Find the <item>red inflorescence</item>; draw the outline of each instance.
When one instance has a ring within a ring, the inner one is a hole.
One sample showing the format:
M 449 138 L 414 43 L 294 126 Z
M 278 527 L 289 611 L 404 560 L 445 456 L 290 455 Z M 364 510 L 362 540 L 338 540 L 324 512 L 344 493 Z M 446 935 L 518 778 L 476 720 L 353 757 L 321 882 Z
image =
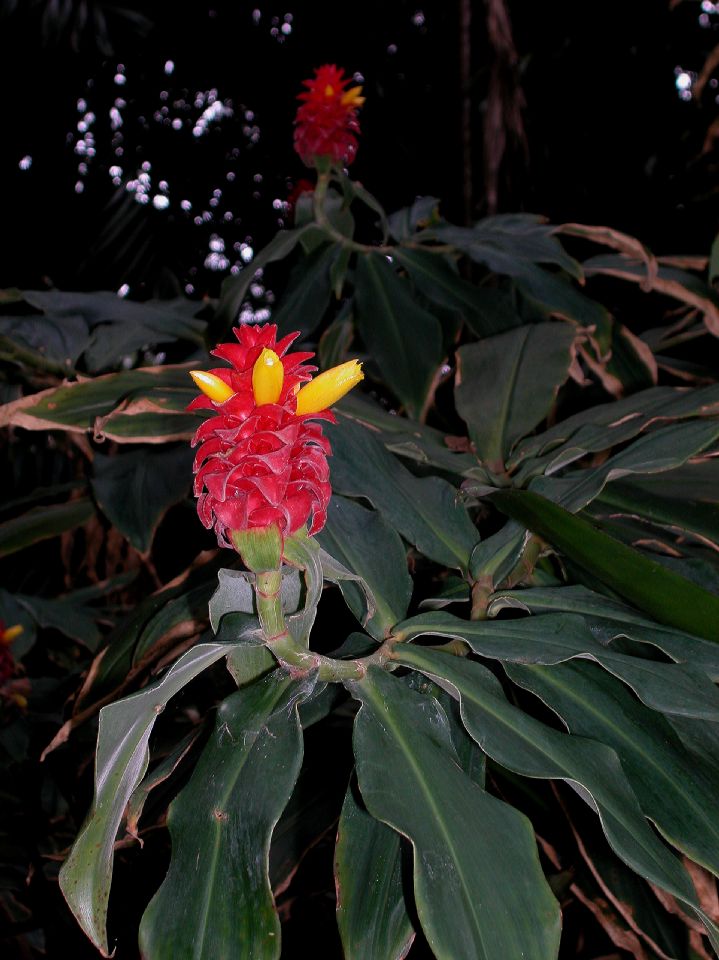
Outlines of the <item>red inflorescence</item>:
M 224 402 L 216 402 L 201 394 L 187 409 L 209 409 L 214 414 L 198 428 L 192 445 L 200 444 L 195 460 L 195 492 L 200 520 L 208 528 L 214 527 L 220 547 L 233 547 L 229 532 L 277 524 L 284 535 L 289 535 L 311 520 L 309 534 L 317 533 L 325 524 L 327 507 L 331 494 L 327 456 L 331 451 L 320 424 L 309 422 L 311 417 L 335 422 L 330 411 L 303 415 L 296 415 L 296 391 L 301 384 L 310 380 L 317 367 L 305 363 L 315 354 L 286 352 L 299 333 L 293 333 L 276 343 L 276 325 L 245 326 L 234 329 L 238 344 L 222 344 L 211 353 L 233 364 L 231 368 L 218 368 L 210 371 L 233 389 L 234 394 Z M 253 366 L 265 347 L 272 350 L 280 357 L 284 370 L 282 391 L 277 403 L 256 404 L 252 384 Z
M 364 100 L 361 96 L 361 87 L 346 88 L 351 81 L 336 65 L 325 65 L 316 70 L 314 78 L 302 81 L 308 89 L 297 96 L 303 102 L 298 109 L 295 122 L 294 145 L 296 151 L 307 166 L 314 166 L 316 157 L 329 157 L 333 162 L 348 165 L 354 160 L 358 147 L 356 134 L 360 132 L 357 113 Z

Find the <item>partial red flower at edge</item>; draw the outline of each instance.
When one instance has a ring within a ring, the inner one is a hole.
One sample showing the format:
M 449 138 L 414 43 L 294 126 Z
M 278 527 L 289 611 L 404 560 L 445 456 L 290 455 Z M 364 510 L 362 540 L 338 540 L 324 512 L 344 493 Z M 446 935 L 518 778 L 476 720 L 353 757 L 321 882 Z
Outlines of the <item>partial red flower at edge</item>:
M 307 364 L 313 353 L 286 353 L 300 333 L 293 333 L 277 342 L 275 325 L 235 327 L 238 344 L 222 344 L 211 352 L 233 365 L 206 372 L 192 371 L 192 377 L 203 392 L 187 409 L 208 409 L 214 414 L 199 427 L 191 443 L 200 445 L 194 463 L 198 516 L 207 529 L 214 527 L 219 546 L 233 548 L 231 532 L 277 525 L 282 535 L 287 537 L 308 523 L 310 535 L 324 527 L 331 490 L 327 458 L 331 450 L 320 424 L 309 422 L 313 418 L 334 422 L 334 416 L 327 408 L 364 377 L 355 360 L 310 380 L 317 367 Z
M 358 146 L 356 134 L 360 132 L 357 114 L 364 101 L 361 85 L 347 89 L 351 79 L 344 76 L 344 71 L 333 65 L 325 65 L 315 70 L 315 77 L 302 82 L 308 89 L 297 96 L 302 101 L 295 118 L 294 147 L 306 166 L 313 167 L 317 157 L 329 157 L 334 163 L 348 165 L 354 160 Z

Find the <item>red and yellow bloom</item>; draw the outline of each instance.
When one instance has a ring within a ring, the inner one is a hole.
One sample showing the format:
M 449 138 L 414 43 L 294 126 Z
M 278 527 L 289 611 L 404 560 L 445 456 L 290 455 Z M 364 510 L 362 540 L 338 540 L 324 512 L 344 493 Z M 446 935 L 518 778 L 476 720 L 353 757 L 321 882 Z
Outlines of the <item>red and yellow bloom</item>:
M 331 448 L 315 418 L 335 422 L 329 408 L 364 377 L 360 365 L 355 359 L 311 379 L 317 368 L 307 363 L 313 353 L 287 353 L 298 332 L 276 341 L 276 325 L 243 326 L 234 330 L 238 343 L 220 345 L 211 353 L 229 362 L 232 366 L 190 373 L 203 394 L 191 403 L 189 409 L 209 409 L 213 415 L 198 428 L 192 443 L 200 445 L 195 459 L 195 492 L 199 518 L 208 529 L 214 527 L 220 546 L 233 548 L 231 533 L 277 525 L 283 536 L 288 536 L 309 522 L 309 534 L 317 533 L 324 525 L 331 492 L 327 459 Z
M 324 65 L 315 71 L 315 77 L 302 82 L 308 89 L 297 96 L 302 102 L 298 109 L 295 122 L 294 145 L 296 151 L 307 166 L 314 166 L 318 157 L 329 157 L 333 163 L 348 165 L 353 161 L 357 151 L 357 135 L 360 131 L 357 113 L 364 102 L 361 86 L 348 87 L 351 81 L 344 76 L 344 72 L 335 65 Z

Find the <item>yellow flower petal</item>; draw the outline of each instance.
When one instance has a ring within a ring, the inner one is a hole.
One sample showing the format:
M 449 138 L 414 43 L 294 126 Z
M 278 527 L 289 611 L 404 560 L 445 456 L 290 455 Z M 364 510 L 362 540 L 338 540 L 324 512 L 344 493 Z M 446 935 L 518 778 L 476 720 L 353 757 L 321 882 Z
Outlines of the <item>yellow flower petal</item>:
M 0 636 L 0 642 L 9 645 L 19 636 L 23 633 L 23 626 L 18 624 L 5 629 Z
M 301 389 L 297 395 L 297 415 L 316 413 L 326 409 L 335 403 L 364 378 L 360 362 L 355 359 L 333 368 L 319 375 Z
M 208 398 L 217 403 L 223 403 L 234 395 L 234 390 L 216 375 L 202 371 L 190 371 L 190 375 L 197 386 Z
M 366 98 L 361 96 L 362 90 L 362 86 L 355 86 L 344 93 L 341 99 L 341 104 L 344 106 L 350 106 L 354 108 L 360 108 L 364 103 Z
M 264 348 L 253 366 L 252 383 L 255 402 L 259 405 L 277 403 L 281 394 L 284 378 L 284 367 L 278 355 L 272 349 Z

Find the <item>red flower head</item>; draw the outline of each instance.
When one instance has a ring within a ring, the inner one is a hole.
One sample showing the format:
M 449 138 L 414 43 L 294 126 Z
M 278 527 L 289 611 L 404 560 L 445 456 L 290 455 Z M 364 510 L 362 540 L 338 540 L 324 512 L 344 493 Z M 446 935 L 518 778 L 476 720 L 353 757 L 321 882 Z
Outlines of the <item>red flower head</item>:
M 331 492 L 327 456 L 331 451 L 320 424 L 310 422 L 315 419 L 335 420 L 328 408 L 364 377 L 358 362 L 352 360 L 311 380 L 317 368 L 307 363 L 313 353 L 286 353 L 299 333 L 291 334 L 276 342 L 276 325 L 242 326 L 233 330 L 239 343 L 219 345 L 212 354 L 230 362 L 231 366 L 190 374 L 203 392 L 187 409 L 209 409 L 213 415 L 198 428 L 192 445 L 200 444 L 195 460 L 195 492 L 199 517 L 207 528 L 214 527 L 220 546 L 233 548 L 232 532 L 277 525 L 283 537 L 291 534 L 310 521 L 309 534 L 317 533 L 324 525 Z
M 29 682 L 23 678 L 16 678 L 17 673 L 22 670 L 15 660 L 10 649 L 11 644 L 23 631 L 22 625 L 16 625 L 6 628 L 4 621 L 0 620 L 0 706 L 4 702 L 13 703 L 23 710 L 27 705 L 27 695 L 29 691 Z
M 314 166 L 316 157 L 328 157 L 336 164 L 351 164 L 357 152 L 357 135 L 360 131 L 357 114 L 364 101 L 361 85 L 346 89 L 351 80 L 344 76 L 344 72 L 334 65 L 326 65 L 315 70 L 315 78 L 302 81 L 308 89 L 297 96 L 303 102 L 298 109 L 295 122 L 294 145 L 296 151 L 307 166 Z

